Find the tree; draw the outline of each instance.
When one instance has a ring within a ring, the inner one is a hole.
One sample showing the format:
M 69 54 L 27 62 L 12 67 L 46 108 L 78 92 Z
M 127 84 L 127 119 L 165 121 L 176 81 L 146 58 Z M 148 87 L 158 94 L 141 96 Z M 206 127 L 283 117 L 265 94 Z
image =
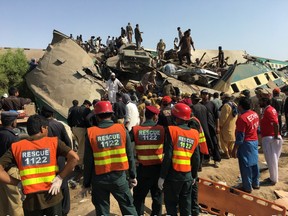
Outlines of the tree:
M 29 66 L 27 62 L 27 59 L 25 55 L 23 50 L 19 49 L 18 49 L 14 51 L 9 50 L 3 54 L 0 55 L 0 95 L 3 95 L 4 92 L 8 93 L 7 92 L 9 87 L 12 86 L 17 86 L 17 87 L 23 84 L 24 80 L 24 76 Z

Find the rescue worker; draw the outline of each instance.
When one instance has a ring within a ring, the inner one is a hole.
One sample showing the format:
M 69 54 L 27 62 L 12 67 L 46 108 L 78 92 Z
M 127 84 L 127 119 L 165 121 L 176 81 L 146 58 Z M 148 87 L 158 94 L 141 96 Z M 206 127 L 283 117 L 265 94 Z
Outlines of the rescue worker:
M 161 101 L 161 107 L 159 117 L 158 124 L 165 126 L 167 126 L 172 125 L 172 121 L 171 112 L 172 107 L 171 106 L 172 100 L 170 96 L 164 96 Z
M 168 126 L 168 133 L 164 142 L 164 157 L 161 168 L 160 177 L 158 181 L 158 185 L 159 189 L 164 190 L 164 201 L 167 212 L 167 215 L 177 216 L 177 205 L 179 205 L 180 215 L 191 215 L 191 195 L 192 185 L 195 184 L 199 163 L 199 151 L 197 147 L 199 140 L 199 133 L 197 130 L 189 128 L 187 124 L 191 117 L 191 110 L 189 106 L 183 103 L 179 103 L 174 106 L 173 107 L 171 112 L 176 126 Z
M 240 114 L 236 122 L 236 141 L 232 153 L 233 158 L 238 158 L 242 182 L 242 187 L 237 188 L 245 192 L 250 193 L 252 192 L 252 188 L 255 189 L 260 189 L 259 183 L 259 179 L 260 175 L 258 165 L 258 141 L 257 132 L 259 124 L 259 118 L 256 112 L 250 110 L 251 106 L 249 97 L 240 97 L 238 105 L 238 109 Z
M 163 155 L 164 130 L 163 126 L 157 125 L 158 115 L 160 111 L 154 106 L 146 106 L 145 116 L 146 120 L 141 126 L 135 126 L 132 128 L 133 132 L 131 139 L 135 141 L 135 146 L 137 157 L 139 164 L 137 168 L 137 179 L 138 185 L 134 188 L 133 192 L 134 204 L 137 212 L 139 216 L 144 214 L 144 207 L 145 199 L 149 191 L 150 191 L 152 199 L 152 210 L 151 215 L 162 215 L 162 194 L 157 184 L 160 172 Z
M 24 215 L 22 205 L 21 196 L 18 190 L 17 186 L 11 185 L 7 185 L 3 183 L 0 183 L 0 189 L 1 193 L 5 194 L 5 196 L 0 196 L 0 215 L 15 215 L 20 216 Z M 6 151 L 10 148 L 12 143 L 18 141 L 19 139 L 18 133 L 15 130 L 17 124 L 17 120 L 18 112 L 4 111 L 1 114 L 1 118 L 2 126 L 0 130 L 0 138 L 1 142 L 0 147 L 0 157 L 2 157 Z M 11 165 L 13 166 L 4 167 L 8 174 L 15 178 L 20 179 L 19 170 L 15 165 Z
M 277 112 L 271 105 L 271 98 L 270 100 L 271 95 L 266 89 L 262 89 L 259 101 L 260 107 L 263 108 L 263 115 L 260 121 L 260 125 L 262 140 L 262 145 L 263 151 L 268 168 L 270 177 L 264 180 L 264 182 L 270 185 L 275 185 L 278 181 L 278 164 L 281 153 L 282 146 L 283 140 L 280 134 L 279 127 L 278 116 Z
M 158 58 L 159 60 L 164 59 L 164 54 L 166 47 L 166 45 L 164 41 L 162 40 L 164 39 L 160 39 L 160 40 L 157 44 L 157 49 L 156 49 L 158 54 Z
M 112 119 L 113 111 L 111 103 L 108 101 L 99 101 L 95 106 L 95 113 L 99 122 L 98 127 L 95 126 L 88 128 L 85 146 L 84 167 L 84 177 L 82 195 L 87 194 L 88 189 L 92 184 L 92 201 L 96 210 L 96 215 L 110 215 L 110 192 L 112 194 L 119 204 L 122 215 L 138 215 L 133 204 L 133 199 L 129 187 L 126 174 L 128 170 L 130 187 L 133 187 L 137 185 L 135 165 L 134 157 L 130 137 L 123 124 L 113 123 Z
M 34 216 L 39 215 L 62 215 L 62 204 L 61 206 L 62 194 L 60 191 L 63 179 L 74 169 L 79 159 L 77 154 L 56 137 L 47 137 L 48 133 L 48 120 L 41 116 L 37 115 L 33 115 L 28 118 L 27 123 L 27 130 L 30 137 L 14 143 L 10 146 L 12 147 L 0 158 L 0 181 L 7 184 L 17 185 L 22 193 L 26 195 L 26 198 L 23 203 L 24 215 Z M 15 163 L 20 171 L 21 181 L 9 175 L 3 168 Z M 57 174 L 57 156 L 64 156 L 67 158 L 67 162 L 63 170 Z

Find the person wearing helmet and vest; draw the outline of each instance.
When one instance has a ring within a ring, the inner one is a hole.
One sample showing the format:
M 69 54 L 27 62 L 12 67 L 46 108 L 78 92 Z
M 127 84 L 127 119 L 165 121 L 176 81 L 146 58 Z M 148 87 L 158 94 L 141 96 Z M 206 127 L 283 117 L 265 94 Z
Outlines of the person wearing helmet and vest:
M 14 143 L 10 146 L 12 147 L 0 158 L 0 181 L 7 184 L 17 185 L 19 189 L 26 197 L 23 203 L 24 215 L 34 216 L 39 215 L 62 215 L 62 205 L 61 201 L 63 197 L 60 189 L 63 180 L 74 168 L 79 160 L 78 156 L 75 152 L 56 137 L 47 137 L 48 133 L 48 120 L 41 116 L 37 115 L 33 115 L 28 118 L 27 123 L 27 130 L 30 137 Z M 20 172 L 21 180 L 14 178 L 6 173 L 4 168 L 12 164 L 16 164 Z M 57 165 L 57 156 L 64 156 L 67 158 L 67 162 L 63 170 L 57 175 L 58 168 Z
M 149 191 L 150 191 L 152 199 L 152 210 L 151 215 L 162 215 L 162 194 L 157 184 L 160 172 L 163 155 L 164 129 L 164 127 L 156 124 L 160 110 L 153 106 L 146 106 L 145 116 L 146 120 L 142 125 L 138 126 L 134 126 L 132 129 L 133 133 L 130 139 L 135 141 L 135 146 L 137 157 L 139 164 L 137 168 L 137 180 L 138 184 L 133 191 L 134 204 L 136 208 L 138 215 L 144 215 L 144 207 L 145 199 Z
M 95 126 L 88 128 L 85 146 L 84 163 L 84 177 L 82 194 L 85 195 L 92 184 L 92 201 L 96 209 L 96 215 L 110 215 L 110 192 L 118 202 L 121 211 L 123 215 L 138 215 L 133 204 L 133 199 L 126 176 L 126 170 L 129 174 L 129 181 L 131 188 L 137 185 L 135 164 L 132 146 L 129 134 L 123 124 L 114 123 L 112 120 L 113 111 L 111 103 L 108 101 L 99 101 L 95 106 L 94 110 L 99 123 L 97 127 Z
M 168 132 L 164 142 L 164 157 L 161 168 L 160 177 L 158 181 L 158 188 L 164 191 L 164 201 L 167 212 L 167 215 L 177 215 L 178 206 L 179 204 L 180 215 L 191 215 L 191 194 L 192 186 L 195 182 L 199 165 L 199 151 L 197 147 L 199 140 L 199 133 L 196 129 L 189 128 L 188 123 L 191 117 L 191 110 L 189 106 L 183 103 L 179 103 L 174 105 L 171 112 L 175 126 L 168 126 Z

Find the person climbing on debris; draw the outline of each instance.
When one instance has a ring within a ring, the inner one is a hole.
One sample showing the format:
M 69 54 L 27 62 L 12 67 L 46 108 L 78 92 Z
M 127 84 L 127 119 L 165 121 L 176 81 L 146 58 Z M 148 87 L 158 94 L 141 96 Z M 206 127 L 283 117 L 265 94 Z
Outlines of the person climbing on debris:
M 140 25 L 136 24 L 136 28 L 134 29 L 135 37 L 136 45 L 137 49 L 140 49 L 142 41 L 143 41 L 142 36 L 141 34 L 144 33 L 140 31 L 139 26 Z
M 123 85 L 116 77 L 115 73 L 111 73 L 110 78 L 106 83 L 106 89 L 105 89 L 108 94 L 108 96 L 109 100 L 112 104 L 116 102 L 116 94 L 119 90 L 119 88 L 121 89 L 125 89 Z
M 131 43 L 132 43 L 133 28 L 132 27 L 130 23 L 130 21 L 126 27 L 126 32 L 129 45 Z
M 180 27 L 177 27 L 178 35 L 179 40 L 180 42 L 183 36 L 183 33 Z
M 224 53 L 221 46 L 219 46 L 218 49 L 218 54 L 217 56 L 212 58 L 212 59 L 216 59 L 216 58 L 218 59 L 217 66 L 219 68 L 223 68 L 224 66 L 225 59 L 224 58 Z
M 163 39 L 160 39 L 160 40 L 157 45 L 157 50 L 156 48 L 157 52 L 159 61 L 160 60 L 164 59 L 164 53 L 166 48 L 166 44 L 164 43 Z
M 141 80 L 141 83 L 144 89 L 144 93 L 147 93 L 147 91 L 152 92 L 153 92 L 153 91 L 157 84 L 156 83 L 156 77 L 157 73 L 156 70 L 152 70 L 154 71 L 148 72 L 145 74 L 144 75 Z
M 179 64 L 182 65 L 184 55 L 186 57 L 187 63 L 187 64 L 191 64 L 191 45 L 193 49 L 195 52 L 194 44 L 193 39 L 192 41 L 191 32 L 189 28 L 186 32 L 185 30 L 184 36 L 181 39 L 179 43 L 179 47 L 181 47 L 180 51 L 178 53 Z

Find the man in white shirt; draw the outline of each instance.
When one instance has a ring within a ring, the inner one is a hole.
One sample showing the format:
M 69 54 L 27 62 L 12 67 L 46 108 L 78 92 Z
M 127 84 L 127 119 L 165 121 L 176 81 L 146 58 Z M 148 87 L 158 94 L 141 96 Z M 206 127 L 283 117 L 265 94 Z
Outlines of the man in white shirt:
M 112 104 L 116 102 L 116 93 L 118 92 L 119 88 L 119 87 L 124 89 L 124 87 L 122 83 L 116 78 L 115 73 L 113 73 L 110 75 L 110 79 L 106 82 L 106 91 L 108 92 L 108 96 L 109 100 Z
M 124 124 L 126 128 L 127 128 L 129 132 L 131 131 L 132 127 L 140 124 L 140 120 L 139 113 L 137 106 L 133 103 L 132 103 L 129 95 L 128 94 L 124 94 L 122 98 L 123 98 L 122 100 L 126 106 L 126 114 Z

